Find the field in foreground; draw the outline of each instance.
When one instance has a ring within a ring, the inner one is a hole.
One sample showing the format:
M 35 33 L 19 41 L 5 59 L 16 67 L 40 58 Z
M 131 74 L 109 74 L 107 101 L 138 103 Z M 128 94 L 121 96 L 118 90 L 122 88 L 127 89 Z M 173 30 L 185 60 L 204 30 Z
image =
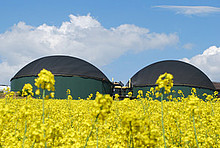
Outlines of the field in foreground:
M 84 147 L 109 147 L 113 148 L 118 147 L 164 147 L 163 132 L 164 131 L 166 147 L 218 147 L 220 144 L 220 99 L 210 97 L 205 101 L 198 98 L 193 95 L 186 98 L 182 97 L 174 98 L 170 101 L 163 101 L 162 105 L 160 101 L 152 100 L 151 92 L 145 97 L 139 94 L 138 99 L 131 100 L 127 99 L 121 101 L 113 100 L 110 96 L 98 94 L 95 100 L 67 100 L 62 100 L 50 99 L 46 100 L 30 98 L 26 99 L 5 98 L 0 100 L 0 147 L 73 147 L 77 148 Z M 163 113 L 163 122 L 161 119 Z

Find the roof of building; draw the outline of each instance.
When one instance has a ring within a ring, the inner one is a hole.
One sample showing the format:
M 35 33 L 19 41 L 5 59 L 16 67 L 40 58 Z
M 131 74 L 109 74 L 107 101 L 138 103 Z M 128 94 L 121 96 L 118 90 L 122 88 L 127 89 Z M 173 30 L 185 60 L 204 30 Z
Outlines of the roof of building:
M 15 74 L 15 75 L 11 80 L 18 78 L 30 76 L 37 76 L 37 75 L 43 68 L 50 71 L 56 76 L 78 76 L 82 77 L 99 79 L 109 81 L 107 77 L 97 68 L 93 65 L 81 59 L 75 57 L 67 56 L 48 56 L 46 57 L 40 58 L 36 60 L 33 61 L 25 66 Z
M 210 89 L 215 90 L 215 88 L 213 84 L 207 76 L 200 70 L 194 66 L 190 64 L 181 61 L 173 60 L 167 60 L 163 61 L 157 62 L 145 67 L 139 71 L 131 78 L 131 82 L 132 86 L 153 86 L 160 75 L 166 72 L 171 73 L 174 77 L 174 85 L 186 86 L 195 87 L 206 88 Z
M 220 91 L 220 82 L 213 82 L 214 85 L 217 91 Z

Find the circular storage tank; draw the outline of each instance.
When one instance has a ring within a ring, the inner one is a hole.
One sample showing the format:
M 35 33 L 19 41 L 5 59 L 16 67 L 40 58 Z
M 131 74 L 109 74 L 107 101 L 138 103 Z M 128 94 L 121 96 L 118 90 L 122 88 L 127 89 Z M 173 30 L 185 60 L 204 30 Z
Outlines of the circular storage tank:
M 15 75 L 11 80 L 11 91 L 19 91 L 23 89 L 24 84 L 29 83 L 33 86 L 35 92 L 36 88 L 34 79 L 36 79 L 38 74 L 43 68 L 50 71 L 54 74 L 55 78 L 55 98 L 66 98 L 66 90 L 69 89 L 71 90 L 71 94 L 74 99 L 81 98 L 86 98 L 91 92 L 94 96 L 98 90 L 101 94 L 112 94 L 112 84 L 104 74 L 97 68 L 91 64 L 85 61 L 78 58 L 67 56 L 47 56 L 49 57 L 44 57 L 36 60 L 28 64 L 15 74 Z
M 201 98 L 203 98 L 203 93 L 212 94 L 215 89 L 214 85 L 213 84 L 207 76 L 200 70 L 194 66 L 190 64 L 181 61 L 171 60 L 165 60 L 167 61 L 163 61 L 157 62 L 145 67 L 136 73 L 131 79 L 131 84 L 133 88 L 133 92 L 135 96 L 136 95 L 138 90 L 143 90 L 146 94 L 146 91 L 150 90 L 151 87 L 156 87 L 155 83 L 159 76 L 164 73 L 166 72 L 172 74 L 174 77 L 174 85 L 173 90 L 178 91 L 178 90 L 182 90 L 186 97 L 191 94 L 191 89 L 195 87 L 197 91 L 197 95 Z

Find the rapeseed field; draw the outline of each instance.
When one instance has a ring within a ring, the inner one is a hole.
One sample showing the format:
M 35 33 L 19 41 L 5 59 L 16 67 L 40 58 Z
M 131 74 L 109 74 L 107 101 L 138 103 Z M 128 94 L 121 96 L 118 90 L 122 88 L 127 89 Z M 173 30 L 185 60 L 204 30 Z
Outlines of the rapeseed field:
M 175 97 L 171 95 L 171 89 L 173 86 L 173 75 L 166 73 L 160 76 L 156 82 L 157 87 L 153 88 L 145 94 L 141 91 L 138 92 L 138 96 L 133 100 L 126 98 L 120 101 L 117 94 L 114 100 L 110 95 L 97 93 L 96 95 L 90 95 L 86 98 L 78 100 L 73 100 L 71 94 L 71 90 L 67 90 L 67 99 L 54 99 L 54 87 L 55 81 L 52 73 L 44 69 L 39 74 L 35 84 L 39 89 L 35 92 L 30 84 L 26 84 L 22 90 L 22 97 L 16 97 L 15 93 L 5 89 L 5 97 L 0 100 L 0 147 L 20 147 L 24 148 L 37 147 L 49 147 L 82 148 L 86 147 L 91 148 L 137 148 L 141 147 L 146 148 L 156 148 L 165 147 L 169 148 L 186 147 L 192 148 L 196 147 L 205 148 L 217 148 L 220 144 L 220 100 L 217 96 L 218 91 L 211 95 L 204 94 L 205 100 L 198 98 L 196 94 L 196 89 L 192 89 L 191 95 L 185 97 L 180 89 Z M 34 93 L 40 98 L 32 98 Z M 50 95 L 46 95 L 45 91 L 51 92 Z M 132 96 L 131 91 L 128 96 Z M 165 101 L 167 97 L 170 101 Z

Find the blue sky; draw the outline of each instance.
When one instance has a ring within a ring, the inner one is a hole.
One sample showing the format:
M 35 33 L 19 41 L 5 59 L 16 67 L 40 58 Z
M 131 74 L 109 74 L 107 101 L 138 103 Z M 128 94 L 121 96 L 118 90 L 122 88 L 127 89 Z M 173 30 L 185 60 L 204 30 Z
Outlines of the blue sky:
M 82 0 L 78 1 L 66 0 L 62 1 L 54 0 L 49 0 L 45 1 L 41 0 L 35 1 L 24 0 L 16 1 L 6 1 L 0 0 L 0 59 L 1 73 L 0 84 L 9 84 L 9 80 L 18 70 L 28 63 L 36 59 L 44 56 L 60 54 L 75 56 L 83 59 L 95 65 L 103 71 L 111 81 L 112 76 L 117 81 L 121 80 L 125 83 L 138 71 L 148 65 L 157 61 L 170 59 L 186 61 L 200 68 L 213 81 L 220 81 L 220 28 L 220 5 L 219 0 L 183 0 L 185 1 L 161 0 L 148 1 L 140 0 L 92 0 Z

